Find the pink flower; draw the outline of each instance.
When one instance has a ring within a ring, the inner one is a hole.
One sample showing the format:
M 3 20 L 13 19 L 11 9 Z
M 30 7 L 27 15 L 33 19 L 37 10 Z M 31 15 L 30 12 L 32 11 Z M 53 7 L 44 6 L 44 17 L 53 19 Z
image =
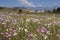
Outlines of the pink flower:
M 12 30 L 12 32 L 16 32 L 16 30 Z
M 11 33 L 12 32 L 16 32 L 16 31 L 14 28 L 10 28 Z
M 49 31 L 44 27 L 42 27 L 40 31 L 41 31 L 42 33 L 47 32 Z
M 15 18 L 13 21 L 14 22 L 16 22 Z
M 38 32 L 42 32 L 42 33 L 46 32 L 47 34 L 48 30 L 44 27 L 43 27 L 40 29 L 35 30 Z
M 40 30 L 38 29 L 35 31 L 40 32 Z
M 34 35 L 32 33 L 28 35 L 28 37 L 32 37 Z
M 7 38 L 11 37 L 11 34 L 9 34 L 6 36 Z
M 11 38 L 7 39 L 10 40 L 11 40 Z
M 0 21 L 4 20 L 2 19 L 4 18 L 0 17 Z
M 41 28 L 41 32 L 44 33 L 46 31 L 42 29 Z
M 4 34 L 2 31 L 0 34 Z
M 7 32 L 4 34 L 8 35 L 10 33 Z

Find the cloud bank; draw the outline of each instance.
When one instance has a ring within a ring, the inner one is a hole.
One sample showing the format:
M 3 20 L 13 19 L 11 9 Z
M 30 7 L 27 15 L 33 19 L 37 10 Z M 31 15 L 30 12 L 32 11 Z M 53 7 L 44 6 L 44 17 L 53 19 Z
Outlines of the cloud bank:
M 32 7 L 36 7 L 36 5 L 35 5 L 31 2 L 30 2 L 27 0 L 18 0 L 18 3 L 19 1 L 22 5 Z

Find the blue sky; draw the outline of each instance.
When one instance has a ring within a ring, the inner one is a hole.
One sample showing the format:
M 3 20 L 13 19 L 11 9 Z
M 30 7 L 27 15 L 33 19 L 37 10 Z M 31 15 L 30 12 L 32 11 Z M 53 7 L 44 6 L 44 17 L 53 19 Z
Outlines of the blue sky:
M 51 7 L 56 6 L 60 6 L 60 0 L 0 0 L 0 6 L 4 6 L 13 7 L 18 7 L 22 6 L 35 7 L 39 6 L 46 7 Z

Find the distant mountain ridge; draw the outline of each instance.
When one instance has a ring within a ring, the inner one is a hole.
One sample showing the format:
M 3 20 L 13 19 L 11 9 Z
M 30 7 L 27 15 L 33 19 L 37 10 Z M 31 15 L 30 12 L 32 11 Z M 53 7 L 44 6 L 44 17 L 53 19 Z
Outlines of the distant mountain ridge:
M 34 10 L 53 10 L 54 8 L 58 8 L 58 6 L 50 7 L 46 7 L 39 6 L 35 7 L 26 7 L 27 9 Z
M 51 10 L 58 7 L 59 6 L 50 7 L 46 7 L 38 6 L 36 7 L 0 7 L 1 8 L 6 8 L 17 9 L 29 10 Z

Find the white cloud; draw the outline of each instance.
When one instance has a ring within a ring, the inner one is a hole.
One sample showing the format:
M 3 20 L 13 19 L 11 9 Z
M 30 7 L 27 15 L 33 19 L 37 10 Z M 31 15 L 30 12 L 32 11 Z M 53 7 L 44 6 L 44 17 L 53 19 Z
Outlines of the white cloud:
M 43 6 L 41 5 L 36 5 L 39 6 Z
M 30 2 L 27 0 L 18 0 L 22 5 L 32 7 L 36 7 L 36 5 L 35 5 L 31 2 Z

